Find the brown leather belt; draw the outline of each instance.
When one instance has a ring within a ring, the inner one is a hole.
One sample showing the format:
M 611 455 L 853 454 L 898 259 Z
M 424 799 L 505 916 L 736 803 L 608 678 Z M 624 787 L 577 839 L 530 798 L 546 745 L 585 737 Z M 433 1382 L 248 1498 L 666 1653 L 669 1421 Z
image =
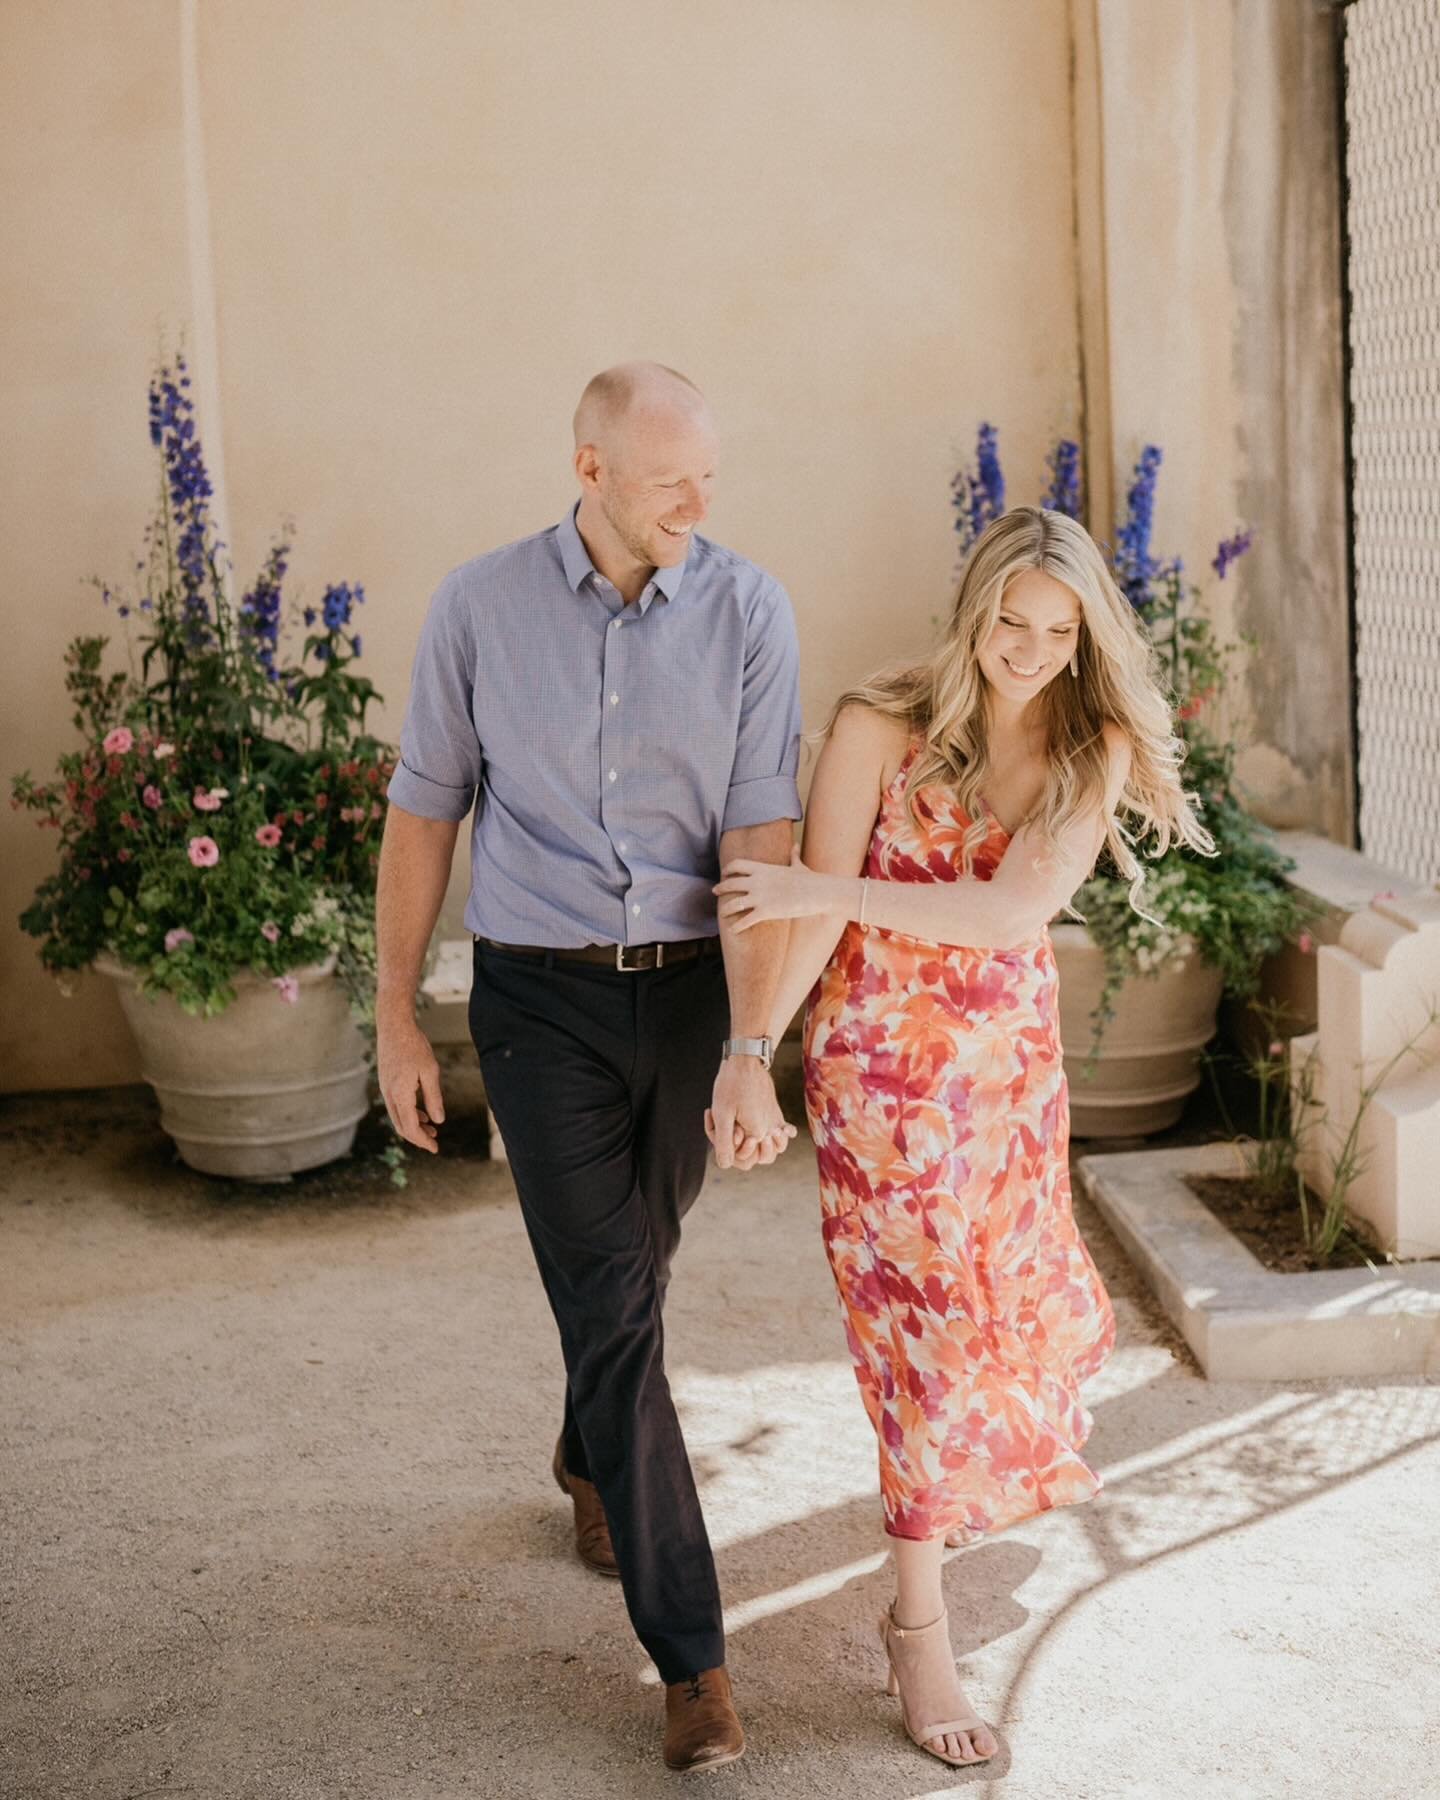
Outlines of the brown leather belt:
M 550 962 L 576 962 L 609 967 L 620 972 L 639 972 L 653 970 L 721 952 L 719 936 L 637 945 L 591 945 L 579 948 L 553 948 L 510 944 L 478 936 L 476 941 L 486 947 L 507 955 Z

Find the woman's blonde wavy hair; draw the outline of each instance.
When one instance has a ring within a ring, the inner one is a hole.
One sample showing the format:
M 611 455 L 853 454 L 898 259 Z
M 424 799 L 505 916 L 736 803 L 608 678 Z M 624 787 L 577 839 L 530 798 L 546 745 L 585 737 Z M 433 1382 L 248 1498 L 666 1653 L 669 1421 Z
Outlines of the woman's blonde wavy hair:
M 839 697 L 826 729 L 845 705 L 862 704 L 904 723 L 922 743 L 907 783 L 907 805 L 913 819 L 917 792 L 931 784 L 948 785 L 971 824 L 961 843 L 964 871 L 990 831 L 983 796 L 991 769 L 987 733 L 986 684 L 977 655 L 995 627 L 1008 583 L 1025 570 L 1038 569 L 1068 587 L 1083 609 L 1076 650 L 1078 680 L 1064 674 L 1052 679 L 1039 697 L 1048 736 L 1050 763 L 1044 795 L 1025 823 L 1039 825 L 1043 841 L 1053 849 L 1058 834 L 1076 817 L 1103 807 L 1109 760 L 1102 732 L 1107 719 L 1120 725 L 1131 746 L 1131 767 L 1115 811 L 1106 820 L 1105 846 L 1130 886 L 1130 902 L 1137 907 L 1144 873 L 1132 846 L 1152 836 L 1157 857 L 1176 839 L 1204 855 L 1215 849 L 1180 781 L 1185 745 L 1176 734 L 1158 658 L 1134 611 L 1115 583 L 1095 542 L 1081 524 L 1060 512 L 1021 506 L 993 521 L 976 542 L 962 571 L 954 607 L 939 644 L 926 662 L 873 677 Z M 1134 821 L 1134 830 L 1120 824 L 1121 813 Z

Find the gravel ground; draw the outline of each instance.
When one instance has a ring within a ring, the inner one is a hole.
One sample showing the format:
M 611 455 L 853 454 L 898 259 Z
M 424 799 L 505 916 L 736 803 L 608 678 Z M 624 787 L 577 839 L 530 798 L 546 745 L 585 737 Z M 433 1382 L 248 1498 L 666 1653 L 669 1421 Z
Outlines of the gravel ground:
M 0 1792 L 6 1800 L 334 1800 L 635 1799 L 677 1791 L 658 1761 L 659 1695 L 610 1585 L 570 1556 L 567 1511 L 547 1472 L 560 1394 L 558 1355 L 505 1167 L 485 1161 L 472 1079 L 455 1069 L 445 1157 L 425 1160 L 401 1193 L 365 1158 L 284 1187 L 231 1189 L 175 1165 L 142 1091 L 0 1101 L 6 1148 L 0 1185 L 0 1569 L 7 1678 L 0 1704 Z M 875 1623 L 887 1591 L 870 1437 L 855 1391 L 817 1233 L 813 1164 L 803 1140 L 774 1172 L 714 1176 L 688 1227 L 670 1299 L 668 1361 L 717 1549 L 749 1756 L 702 1786 L 767 1799 L 918 1800 L 977 1792 L 1021 1800 L 1212 1796 L 1401 1797 L 1440 1793 L 1440 1561 L 1435 1544 L 1440 1388 L 1422 1383 L 1208 1384 L 1165 1326 L 1097 1217 L 1081 1215 L 1121 1319 L 1120 1349 L 1090 1390 L 1104 1495 L 956 1555 L 946 1573 L 962 1673 L 1003 1743 L 988 1769 L 953 1773 L 909 1746 L 881 1689 Z

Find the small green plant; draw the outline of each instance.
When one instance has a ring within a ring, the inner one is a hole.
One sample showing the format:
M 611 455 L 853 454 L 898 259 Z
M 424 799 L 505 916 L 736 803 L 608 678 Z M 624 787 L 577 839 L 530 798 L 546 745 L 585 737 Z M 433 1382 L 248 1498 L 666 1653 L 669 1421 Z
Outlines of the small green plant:
M 1236 1131 L 1217 1084 L 1216 1095 L 1227 1131 L 1248 1148 L 1249 1179 L 1262 1199 L 1278 1204 L 1292 1197 L 1298 1209 L 1302 1243 L 1318 1262 L 1327 1262 L 1347 1239 L 1373 1255 L 1350 1221 L 1349 1195 L 1366 1162 L 1360 1136 L 1368 1110 L 1395 1069 L 1412 1054 L 1440 1018 L 1440 1006 L 1432 1005 L 1424 1022 L 1360 1087 L 1353 1114 L 1343 1130 L 1332 1124 L 1316 1097 L 1315 1053 L 1296 1061 L 1284 1034 L 1294 1021 L 1289 1009 L 1277 1003 L 1256 1003 L 1252 1009 L 1267 1035 L 1265 1047 L 1245 1059 L 1246 1070 L 1256 1086 L 1256 1135 L 1251 1139 Z M 1318 1193 L 1306 1181 L 1300 1165 L 1317 1134 L 1334 1147 L 1322 1152 L 1327 1168 L 1323 1186 Z M 1218 1057 L 1208 1059 L 1213 1082 Z
M 1256 1083 L 1257 1105 L 1256 1133 L 1252 1148 L 1251 1178 L 1264 1198 L 1275 1203 L 1293 1195 L 1298 1201 L 1303 1220 L 1307 1215 L 1307 1193 L 1297 1162 L 1313 1099 L 1313 1057 L 1292 1072 L 1285 1032 L 1294 1019 L 1289 1009 L 1279 1002 L 1259 1002 L 1252 1009 L 1266 1033 L 1265 1047 L 1248 1058 L 1248 1071 Z M 1309 1244 L 1308 1227 L 1303 1234 Z
M 1306 1208 L 1302 1213 L 1302 1226 L 1307 1244 L 1321 1257 L 1329 1256 L 1347 1228 L 1349 1191 L 1365 1166 L 1365 1155 L 1360 1142 L 1361 1127 L 1370 1106 L 1396 1068 L 1409 1056 L 1418 1054 L 1418 1045 L 1440 1019 L 1440 1006 L 1431 1003 L 1424 1023 L 1361 1085 L 1353 1116 L 1334 1150 L 1327 1153 L 1329 1168 L 1328 1182 L 1319 1219 L 1312 1221 Z M 1322 1112 L 1315 1117 L 1314 1125 L 1325 1132 L 1329 1123 Z M 1309 1111 L 1314 1112 L 1313 1081 L 1310 1090 Z M 1304 1101 L 1297 1110 L 1307 1117 Z

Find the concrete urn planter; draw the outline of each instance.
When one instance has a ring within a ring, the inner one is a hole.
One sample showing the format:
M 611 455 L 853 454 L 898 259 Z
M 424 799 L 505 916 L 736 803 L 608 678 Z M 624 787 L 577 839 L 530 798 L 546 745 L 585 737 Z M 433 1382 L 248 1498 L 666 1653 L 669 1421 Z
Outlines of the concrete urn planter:
M 137 1042 L 144 1079 L 156 1089 L 162 1124 L 187 1166 L 206 1174 L 253 1180 L 277 1180 L 347 1154 L 369 1105 L 365 1044 L 334 971 L 334 959 L 293 973 L 300 989 L 297 1001 L 286 1004 L 267 977 L 244 971 L 235 978 L 236 999 L 222 1012 L 210 1018 L 190 1016 L 168 995 L 144 996 L 131 970 L 104 956 L 94 966 L 116 982 L 120 1003 Z
M 1052 926 L 1051 933 L 1059 974 L 1060 1027 L 1070 1096 L 1072 1136 L 1098 1138 L 1143 1136 L 1166 1129 L 1177 1122 L 1189 1094 L 1200 1084 L 1199 1054 L 1215 1031 L 1222 976 L 1193 952 L 1179 968 L 1126 980 L 1115 998 L 1115 1016 L 1105 1030 L 1094 1064 L 1088 1069 L 1093 1032 L 1090 1016 L 1099 999 L 1104 979 L 1103 954 L 1083 925 L 1068 923 Z

